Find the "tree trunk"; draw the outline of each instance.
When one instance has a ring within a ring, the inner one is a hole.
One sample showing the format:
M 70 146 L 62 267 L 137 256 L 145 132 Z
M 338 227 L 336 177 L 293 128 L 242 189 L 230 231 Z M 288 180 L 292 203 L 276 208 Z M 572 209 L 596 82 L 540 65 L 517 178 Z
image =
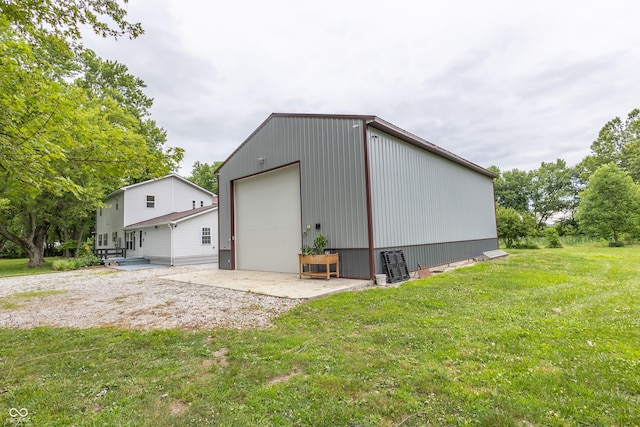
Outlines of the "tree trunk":
M 45 262 L 43 252 L 43 248 L 38 248 L 33 244 L 29 249 L 23 248 L 27 253 L 29 258 L 28 265 L 27 263 L 28 268 L 35 268 L 43 266 Z
M 614 241 L 614 246 L 617 247 L 618 247 L 618 235 L 616 231 L 614 229 L 613 233 Z
M 78 228 L 76 228 L 75 233 L 74 239 L 75 239 L 77 243 L 76 242 L 75 256 L 80 256 L 80 251 L 81 247 L 84 243 L 83 238 L 85 228 L 85 224 L 84 223 Z
M 31 268 L 41 267 L 44 263 L 44 247 L 49 226 L 38 226 L 33 229 L 33 234 L 29 235 L 30 239 L 17 236 L 9 231 L 1 222 L 0 224 L 0 234 L 10 241 L 20 246 L 27 254 L 29 258 L 28 267 Z

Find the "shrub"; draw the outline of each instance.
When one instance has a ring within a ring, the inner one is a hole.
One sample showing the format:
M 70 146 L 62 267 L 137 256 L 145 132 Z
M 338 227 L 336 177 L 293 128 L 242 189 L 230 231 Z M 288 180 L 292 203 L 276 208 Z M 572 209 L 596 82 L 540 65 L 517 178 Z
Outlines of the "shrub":
M 102 260 L 98 257 L 97 257 L 91 253 L 90 253 L 75 259 L 79 267 L 91 266 L 95 266 L 100 265 L 101 261 Z
M 512 247 L 512 248 L 517 249 L 539 249 L 539 246 L 531 241 L 526 240 L 524 241 L 519 241 L 514 243 Z
M 506 248 L 518 248 L 522 245 L 528 245 L 527 240 L 535 235 L 535 220 L 530 214 L 519 212 L 512 208 L 505 208 L 499 205 L 496 207 L 496 216 L 498 237 L 504 241 Z
M 554 227 L 550 227 L 545 230 L 545 235 L 547 242 L 547 247 L 550 248 L 562 248 L 562 245 L 560 241 L 558 230 Z
M 58 260 L 54 261 L 52 265 L 52 269 L 56 271 L 65 271 L 74 270 L 78 268 L 78 266 L 75 259 L 64 259 L 62 260 Z

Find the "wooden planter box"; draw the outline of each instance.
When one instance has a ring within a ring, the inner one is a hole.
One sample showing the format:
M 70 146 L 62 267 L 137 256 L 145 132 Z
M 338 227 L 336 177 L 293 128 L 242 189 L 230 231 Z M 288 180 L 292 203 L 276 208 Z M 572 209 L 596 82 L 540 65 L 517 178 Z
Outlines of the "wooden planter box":
M 332 275 L 339 278 L 339 254 L 326 254 L 322 255 L 299 255 L 299 279 L 303 276 L 318 277 L 325 277 L 328 281 Z M 313 272 L 311 265 L 324 265 L 326 271 L 322 272 Z M 334 264 L 336 265 L 336 272 L 331 272 L 330 266 Z M 307 265 L 307 271 L 304 271 L 303 265 Z

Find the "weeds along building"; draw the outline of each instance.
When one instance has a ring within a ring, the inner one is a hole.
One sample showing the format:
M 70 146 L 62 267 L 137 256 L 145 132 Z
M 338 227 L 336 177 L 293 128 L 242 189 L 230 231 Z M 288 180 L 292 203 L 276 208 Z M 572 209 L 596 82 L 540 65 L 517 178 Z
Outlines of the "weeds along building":
M 493 173 L 375 116 L 340 115 L 280 114 L 273 113 L 232 154 L 218 170 L 219 190 L 219 268 L 283 272 L 298 272 L 298 255 L 303 245 L 312 246 L 315 235 L 322 234 L 328 238 L 328 249 L 340 255 L 340 276 L 369 279 L 383 272 L 382 251 L 402 249 L 409 270 L 416 270 L 419 263 L 424 267 L 473 258 L 498 247 L 494 201 Z

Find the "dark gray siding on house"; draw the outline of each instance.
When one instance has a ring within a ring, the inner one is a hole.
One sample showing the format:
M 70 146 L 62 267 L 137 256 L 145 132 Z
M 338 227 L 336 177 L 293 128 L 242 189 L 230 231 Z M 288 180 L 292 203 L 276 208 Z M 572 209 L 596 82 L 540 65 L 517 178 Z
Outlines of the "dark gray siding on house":
M 266 121 L 227 161 L 221 170 L 219 178 L 220 252 L 220 268 L 230 268 L 231 232 L 231 181 L 260 173 L 294 163 L 300 163 L 301 221 L 304 230 L 308 224 L 311 229 L 303 234 L 301 245 L 313 245 L 313 240 L 319 232 L 328 237 L 330 248 L 368 249 L 368 238 L 362 119 L 350 118 L 283 116 L 275 115 Z M 316 224 L 320 224 L 320 230 L 316 232 Z

